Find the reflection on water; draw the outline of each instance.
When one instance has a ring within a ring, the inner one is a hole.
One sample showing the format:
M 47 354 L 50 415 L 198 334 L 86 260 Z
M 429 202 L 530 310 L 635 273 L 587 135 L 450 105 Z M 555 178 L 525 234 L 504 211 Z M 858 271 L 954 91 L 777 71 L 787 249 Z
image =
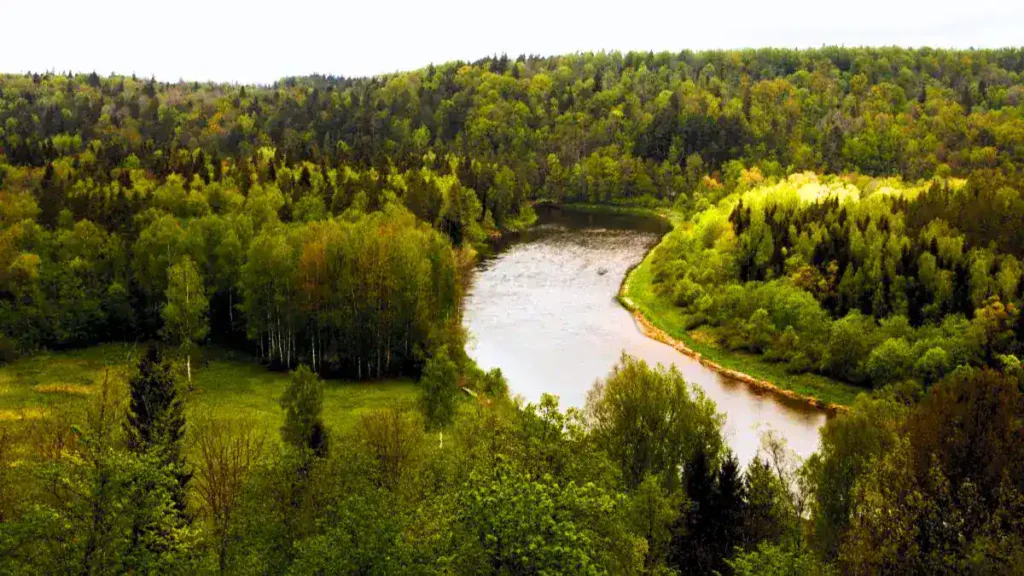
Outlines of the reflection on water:
M 482 262 L 476 271 L 465 304 L 465 323 L 471 334 L 468 351 L 484 369 L 501 367 L 513 392 L 535 403 L 543 392 L 559 395 L 562 406 L 582 406 L 593 382 L 606 376 L 623 351 L 653 364 L 676 365 L 688 382 L 699 385 L 727 416 L 725 434 L 740 461 L 746 463 L 758 452 L 759 430 L 768 425 L 784 436 L 795 453 L 806 457 L 818 447 L 818 429 L 826 420 L 823 412 L 791 401 L 785 403 L 774 395 L 758 394 L 743 383 L 726 379 L 670 347 L 642 335 L 632 316 L 615 299 L 620 284 L 628 269 L 641 260 L 663 231 L 661 222 L 633 217 L 577 214 L 548 209 L 540 213 L 540 225 L 501 248 L 495 256 Z

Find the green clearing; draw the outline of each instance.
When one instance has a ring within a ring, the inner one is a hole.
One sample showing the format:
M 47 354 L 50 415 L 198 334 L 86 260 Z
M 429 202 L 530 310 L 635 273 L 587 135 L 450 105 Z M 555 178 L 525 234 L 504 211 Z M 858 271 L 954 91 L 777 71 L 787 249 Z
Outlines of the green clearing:
M 0 368 L 0 419 L 9 421 L 44 416 L 59 408 L 84 408 L 90 397 L 97 393 L 105 374 L 124 383 L 143 349 L 129 344 L 105 344 L 84 349 L 55 353 L 43 353 L 22 359 Z M 194 390 L 186 395 L 189 415 L 203 414 L 218 419 L 233 419 L 254 423 L 266 429 L 269 438 L 275 438 L 285 415 L 277 403 L 289 379 L 288 373 L 271 371 L 243 353 L 217 348 L 206 348 L 204 361 L 193 367 Z M 418 397 L 418 387 L 409 379 L 360 383 L 328 379 L 325 387 L 323 416 L 330 430 L 345 434 L 357 423 L 361 415 L 385 407 L 415 407 Z
M 630 272 L 623 284 L 620 301 L 626 298 L 653 324 L 709 359 L 727 368 L 747 374 L 755 378 L 771 382 L 781 388 L 789 390 L 827 402 L 845 406 L 852 405 L 857 395 L 866 391 L 861 388 L 823 376 L 809 373 L 799 374 L 789 373 L 780 365 L 764 361 L 759 355 L 725 350 L 710 343 L 697 341 L 686 328 L 687 316 L 677 307 L 654 293 L 652 285 L 651 258 L 660 245 L 652 250 L 639 265 Z

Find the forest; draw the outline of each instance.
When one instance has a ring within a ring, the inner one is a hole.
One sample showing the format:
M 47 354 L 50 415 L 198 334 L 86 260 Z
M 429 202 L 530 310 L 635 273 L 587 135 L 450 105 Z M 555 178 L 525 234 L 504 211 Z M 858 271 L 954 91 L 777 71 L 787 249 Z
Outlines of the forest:
M 1017 221 L 1023 213 L 1020 197 L 996 176 L 975 174 L 969 181 L 947 177 L 911 187 L 895 180 L 796 174 L 775 184 L 763 184 L 759 171 L 747 172 L 737 191 L 714 208 L 701 212 L 689 225 L 671 234 L 652 259 L 655 290 L 685 311 L 689 327 L 703 331 L 728 348 L 760 354 L 769 362 L 783 363 L 789 372 L 816 372 L 867 387 L 881 387 L 911 379 L 928 387 L 961 366 L 992 367 L 1020 377 L 1024 337 L 1024 321 L 1018 312 L 1022 297 L 1021 228 Z
M 58 72 L 0 75 L 0 365 L 0 468 L 0 574 L 744 574 L 1014 573 L 1024 561 L 1024 317 L 1024 51 L 825 47 L 817 49 L 494 57 L 366 78 L 298 76 L 260 87 Z M 511 396 L 501 371 L 482 372 L 466 354 L 460 307 L 469 268 L 494 240 L 533 225 L 536 201 L 597 204 L 672 213 L 677 226 L 650 255 L 652 291 L 683 316 L 689 333 L 763 362 L 860 386 L 865 393 L 821 429 L 821 450 L 802 462 L 769 430 L 757 459 L 741 467 L 722 434 L 723 411 L 673 368 L 653 367 L 627 356 L 590 391 L 585 408 L 561 409 L 555 396 L 531 405 Z M 203 412 L 236 376 L 210 368 L 226 350 L 259 364 L 274 384 L 251 392 L 274 401 L 274 423 L 243 417 L 243 402 Z M 339 378 L 384 388 L 392 381 L 414 381 L 416 402 L 329 413 Z M 33 381 L 54 353 L 73 356 L 103 344 L 126 347 L 87 384 Z M 22 403 L 21 387 L 60 393 L 41 406 Z

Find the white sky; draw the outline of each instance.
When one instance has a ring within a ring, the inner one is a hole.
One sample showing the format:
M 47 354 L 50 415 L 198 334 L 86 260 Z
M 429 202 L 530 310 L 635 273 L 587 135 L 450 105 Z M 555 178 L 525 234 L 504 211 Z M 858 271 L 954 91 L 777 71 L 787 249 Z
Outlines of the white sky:
M 209 80 L 268 83 L 287 75 L 318 73 L 358 76 L 412 69 L 456 59 L 471 60 L 504 52 L 513 57 L 521 53 L 547 55 L 599 50 L 668 50 L 775 46 L 796 47 L 883 45 L 954 47 L 1024 46 L 1024 0 L 769 0 L 585 1 L 537 0 L 337 1 L 289 0 L 274 2 L 255 0 L 0 0 L 0 72 L 52 70 L 153 75 L 162 80 Z

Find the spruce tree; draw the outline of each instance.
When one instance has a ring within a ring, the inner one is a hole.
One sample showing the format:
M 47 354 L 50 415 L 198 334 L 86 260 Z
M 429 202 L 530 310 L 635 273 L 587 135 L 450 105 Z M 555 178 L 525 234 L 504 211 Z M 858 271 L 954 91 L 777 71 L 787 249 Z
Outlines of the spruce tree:
M 710 574 L 713 566 L 712 559 L 710 526 L 714 519 L 713 509 L 716 495 L 716 474 L 709 456 L 704 447 L 699 447 L 684 468 L 684 479 L 688 498 L 684 500 L 678 523 L 674 526 L 669 560 L 672 567 L 685 574 Z
M 712 543 L 712 558 L 717 570 L 725 569 L 724 560 L 731 556 L 735 547 L 742 544 L 744 523 L 747 503 L 746 488 L 738 461 L 734 455 L 730 453 L 725 458 L 718 473 L 717 484 L 709 522 L 713 537 Z
M 58 219 L 60 212 L 64 207 L 65 201 L 63 191 L 60 185 L 56 180 L 54 167 L 52 163 L 48 163 L 41 181 L 38 196 L 38 203 L 40 210 L 39 223 L 51 230 L 57 226 Z
M 153 453 L 157 455 L 162 463 L 170 468 L 178 484 L 178 489 L 174 495 L 175 504 L 182 513 L 185 509 L 186 498 L 185 487 L 192 474 L 187 468 L 182 448 L 185 423 L 184 411 L 170 363 L 165 359 L 157 346 L 151 343 L 138 365 L 137 371 L 129 380 L 130 402 L 126 425 L 129 448 L 139 454 Z

